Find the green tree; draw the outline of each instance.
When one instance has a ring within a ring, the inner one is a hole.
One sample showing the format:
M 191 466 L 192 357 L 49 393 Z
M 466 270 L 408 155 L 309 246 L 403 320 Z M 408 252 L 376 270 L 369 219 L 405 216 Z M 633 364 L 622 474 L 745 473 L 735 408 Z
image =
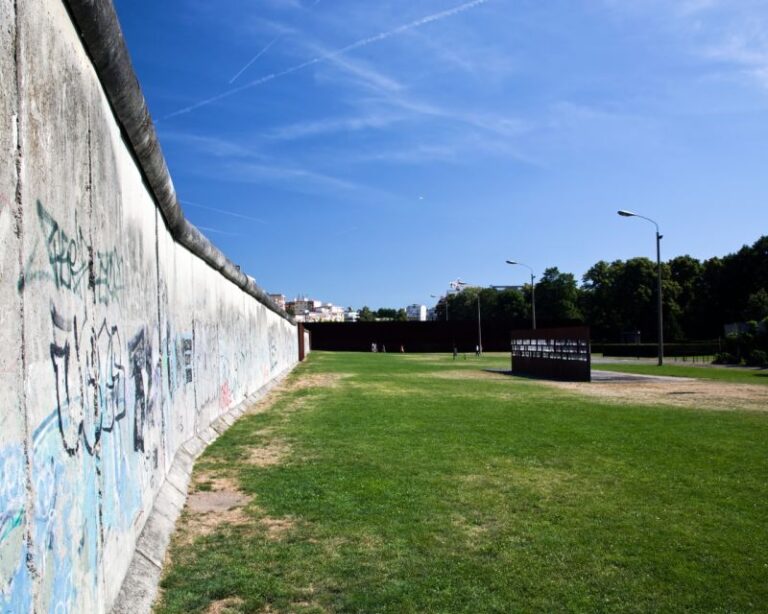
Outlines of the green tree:
M 493 288 L 466 287 L 462 291 L 447 295 L 449 320 L 477 320 L 478 294 L 480 298 L 481 319 L 516 323 L 529 318 L 529 310 L 523 293 L 515 289 L 498 290 Z M 437 319 L 445 319 L 445 302 L 442 298 L 437 305 Z
M 655 338 L 655 320 L 654 297 L 656 282 L 656 265 L 647 258 L 635 258 L 627 261 L 615 261 L 609 264 L 601 261 L 592 267 L 583 278 L 583 288 L 584 296 L 582 303 L 585 307 L 588 323 L 594 328 L 593 337 L 619 341 L 622 333 L 640 330 L 644 339 Z
M 499 291 L 493 290 L 496 294 L 496 305 L 493 316 L 487 319 L 494 319 L 506 322 L 517 322 L 528 319 L 529 315 L 529 308 L 524 295 L 520 290 L 510 288 Z
M 668 262 L 670 275 L 669 286 L 664 288 L 665 296 L 669 291 L 675 293 L 675 305 L 670 305 L 669 314 L 670 321 L 666 326 L 673 338 L 679 339 L 700 337 L 702 327 L 696 311 L 696 305 L 702 291 L 702 276 L 704 268 L 701 262 L 688 255 L 674 258 Z
M 746 311 L 746 319 L 750 320 L 761 321 L 768 317 L 768 291 L 764 288 L 760 288 L 748 297 Z
M 368 306 L 364 306 L 360 311 L 359 315 L 358 320 L 364 322 L 371 322 L 376 320 L 375 316 Z
M 543 321 L 556 322 L 566 320 L 581 320 L 583 316 L 579 303 L 579 290 L 574 276 L 569 273 L 561 273 L 557 267 L 550 267 L 545 270 L 540 280 L 536 285 L 537 313 L 537 318 Z

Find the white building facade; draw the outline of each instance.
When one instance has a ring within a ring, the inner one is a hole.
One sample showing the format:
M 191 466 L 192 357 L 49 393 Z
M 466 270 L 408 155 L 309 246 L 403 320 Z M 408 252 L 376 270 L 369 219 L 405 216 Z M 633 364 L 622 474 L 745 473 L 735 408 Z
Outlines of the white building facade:
M 406 314 L 408 321 L 427 321 L 427 307 L 424 305 L 414 304 L 406 307 Z

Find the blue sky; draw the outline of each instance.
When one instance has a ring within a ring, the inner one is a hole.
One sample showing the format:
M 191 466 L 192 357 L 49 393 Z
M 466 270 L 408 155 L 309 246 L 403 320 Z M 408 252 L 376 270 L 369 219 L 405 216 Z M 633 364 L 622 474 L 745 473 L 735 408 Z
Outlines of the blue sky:
M 176 0 L 115 0 L 119 17 L 186 216 L 268 291 L 308 295 L 343 305 L 398 306 L 430 300 L 456 278 L 479 284 L 522 284 L 528 271 L 503 263 L 514 258 L 541 272 L 551 265 L 580 276 L 596 261 L 656 255 L 652 225 L 615 215 L 618 208 L 631 209 L 658 220 L 663 231 L 663 259 L 686 253 L 701 259 L 732 252 L 768 232 L 768 0 L 410 0 Z

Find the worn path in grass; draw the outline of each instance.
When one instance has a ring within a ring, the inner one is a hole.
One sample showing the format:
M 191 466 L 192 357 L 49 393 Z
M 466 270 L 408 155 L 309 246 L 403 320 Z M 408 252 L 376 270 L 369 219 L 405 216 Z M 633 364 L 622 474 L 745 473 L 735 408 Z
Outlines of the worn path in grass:
M 226 432 L 197 462 L 191 496 L 171 548 L 157 612 L 596 612 L 764 611 L 768 602 L 768 415 L 758 412 L 685 410 L 664 404 L 644 405 L 589 398 L 581 393 L 482 371 L 507 364 L 505 357 L 459 360 L 438 356 L 316 353 L 290 377 L 287 386 Z

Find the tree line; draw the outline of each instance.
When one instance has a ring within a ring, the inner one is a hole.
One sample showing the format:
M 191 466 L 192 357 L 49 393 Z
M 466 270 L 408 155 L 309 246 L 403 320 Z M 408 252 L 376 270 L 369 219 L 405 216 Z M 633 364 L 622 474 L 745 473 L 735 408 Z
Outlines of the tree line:
M 366 322 L 370 322 L 379 320 L 394 321 L 407 321 L 406 309 L 384 308 L 380 308 L 377 310 L 371 310 L 368 306 L 364 306 L 360 311 L 358 317 L 359 321 Z
M 735 253 L 700 261 L 690 256 L 680 256 L 662 263 L 663 306 L 665 339 L 678 341 L 712 339 L 722 336 L 724 323 L 759 321 L 768 319 L 768 236 L 763 236 L 751 245 L 746 245 Z M 541 324 L 585 323 L 591 327 L 593 339 L 612 342 L 623 341 L 629 333 L 640 332 L 643 342 L 657 340 L 656 306 L 657 265 L 648 258 L 640 257 L 627 260 L 599 261 L 586 272 L 579 283 L 573 274 L 562 272 L 556 267 L 547 268 L 535 285 L 536 315 Z M 437 319 L 446 319 L 446 309 L 450 320 L 477 319 L 477 301 L 479 295 L 481 319 L 486 320 L 529 321 L 531 316 L 531 285 L 518 289 L 468 288 L 443 298 L 437 305 Z

